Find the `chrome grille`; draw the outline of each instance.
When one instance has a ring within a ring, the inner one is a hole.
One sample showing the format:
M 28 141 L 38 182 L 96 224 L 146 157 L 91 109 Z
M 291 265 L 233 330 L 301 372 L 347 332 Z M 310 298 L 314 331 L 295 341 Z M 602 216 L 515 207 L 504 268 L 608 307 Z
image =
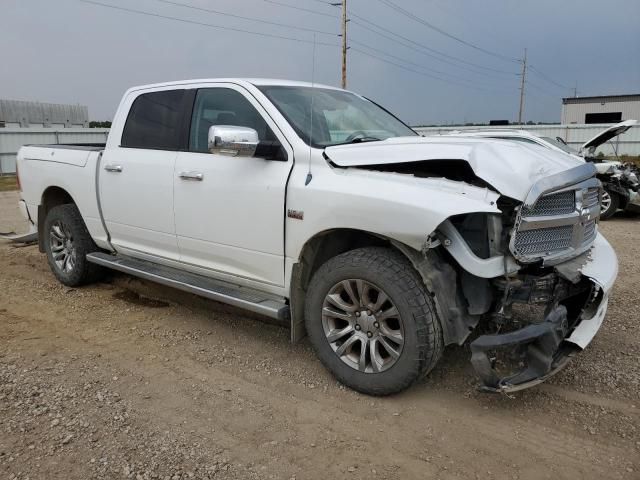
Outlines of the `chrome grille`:
M 583 194 L 583 207 L 590 208 L 596 205 L 599 205 L 600 201 L 599 190 L 598 188 L 588 188 Z
M 527 208 L 523 209 L 523 217 L 538 216 L 544 216 L 565 215 L 575 211 L 575 192 L 572 190 L 550 194 L 543 196 L 534 204 L 533 208 Z
M 571 246 L 573 233 L 573 226 L 567 225 L 557 227 L 541 228 L 518 232 L 514 245 L 516 251 L 518 255 L 544 255 L 569 248 Z
M 594 238 L 596 234 L 596 220 L 590 220 L 584 224 L 583 229 L 583 244 L 590 243 Z
M 554 191 L 547 182 L 546 190 L 542 190 L 537 198 L 531 194 L 527 199 L 517 218 L 510 240 L 510 249 L 515 258 L 521 262 L 528 263 L 542 260 L 545 265 L 552 265 L 582 253 L 590 247 L 597 235 L 597 223 L 600 212 L 600 182 L 592 176 L 573 185 L 562 184 L 558 185 L 558 190 Z M 586 171 L 586 167 L 580 167 Z

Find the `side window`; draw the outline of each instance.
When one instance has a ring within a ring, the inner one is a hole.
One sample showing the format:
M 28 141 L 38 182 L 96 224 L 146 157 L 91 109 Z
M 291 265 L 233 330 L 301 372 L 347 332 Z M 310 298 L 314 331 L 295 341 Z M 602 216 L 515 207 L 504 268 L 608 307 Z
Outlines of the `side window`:
M 210 88 L 198 90 L 195 101 L 191 122 L 189 151 L 208 153 L 208 132 L 210 127 L 216 125 L 224 125 L 248 127 L 257 130 L 260 141 L 272 141 L 277 139 L 261 115 L 241 93 L 229 88 Z
M 126 147 L 171 150 L 178 150 L 180 146 L 180 141 L 182 121 L 185 105 L 184 106 L 185 90 L 169 90 L 167 91 L 153 92 L 140 95 L 132 104 L 122 135 L 121 146 Z

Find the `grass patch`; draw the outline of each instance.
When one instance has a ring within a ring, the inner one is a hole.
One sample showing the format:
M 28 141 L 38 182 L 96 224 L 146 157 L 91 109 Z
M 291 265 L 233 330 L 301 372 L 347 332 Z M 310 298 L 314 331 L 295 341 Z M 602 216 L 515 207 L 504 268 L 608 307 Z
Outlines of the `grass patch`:
M 17 176 L 11 175 L 7 176 L 0 176 L 0 192 L 17 190 L 17 186 L 16 177 Z

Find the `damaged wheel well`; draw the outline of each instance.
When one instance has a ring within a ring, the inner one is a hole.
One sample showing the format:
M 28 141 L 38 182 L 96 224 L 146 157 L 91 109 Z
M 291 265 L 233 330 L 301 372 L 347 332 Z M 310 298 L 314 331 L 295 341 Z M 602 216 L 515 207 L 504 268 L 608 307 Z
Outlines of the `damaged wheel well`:
M 440 253 L 432 249 L 426 252 L 420 252 L 406 245 L 384 237 L 364 231 L 347 229 L 337 229 L 320 233 L 305 244 L 298 262 L 293 267 L 292 271 L 290 301 L 291 311 L 291 342 L 297 342 L 305 336 L 304 319 L 304 306 L 308 285 L 315 271 L 330 258 L 353 249 L 370 246 L 381 246 L 395 249 L 408 258 L 423 280 L 426 287 L 433 297 L 437 309 L 436 313 L 441 324 L 445 344 L 457 343 L 462 344 L 481 316 L 469 314 L 469 306 L 474 303 L 464 298 L 462 291 L 481 288 L 483 294 L 485 285 L 476 285 L 461 276 L 455 262 L 447 256 L 446 252 Z M 461 289 L 461 284 L 465 279 L 467 284 Z

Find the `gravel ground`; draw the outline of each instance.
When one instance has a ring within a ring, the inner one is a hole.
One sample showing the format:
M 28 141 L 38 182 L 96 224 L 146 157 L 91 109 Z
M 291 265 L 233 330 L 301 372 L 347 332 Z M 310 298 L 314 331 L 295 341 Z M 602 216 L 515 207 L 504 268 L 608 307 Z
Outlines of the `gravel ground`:
M 205 478 L 254 479 L 361 478 L 522 479 L 640 479 L 640 337 L 638 304 L 640 300 L 639 246 L 640 224 L 635 217 L 618 216 L 600 227 L 617 250 L 621 268 L 606 321 L 593 343 L 560 374 L 541 386 L 507 397 L 477 393 L 467 348 L 448 348 L 439 366 L 426 380 L 400 395 L 382 399 L 363 396 L 342 387 L 320 366 L 307 342 L 292 347 L 288 342 L 288 331 L 239 310 L 114 273 L 106 282 L 74 290 L 57 284 L 36 246 L 17 248 L 0 240 L 0 477 L 12 479 L 94 478 L 169 479 Z M 0 193 L 0 231 L 24 229 L 15 209 L 16 193 Z

